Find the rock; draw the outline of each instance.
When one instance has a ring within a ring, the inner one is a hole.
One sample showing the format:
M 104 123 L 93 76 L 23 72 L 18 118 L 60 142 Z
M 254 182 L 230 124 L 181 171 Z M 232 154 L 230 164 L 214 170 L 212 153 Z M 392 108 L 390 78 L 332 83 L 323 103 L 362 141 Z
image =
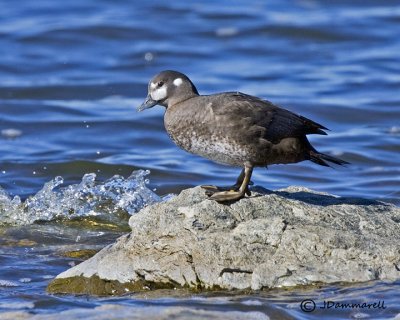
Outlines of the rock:
M 183 190 L 179 195 L 169 201 L 146 207 L 130 218 L 131 233 L 121 237 L 113 244 L 106 247 L 91 258 L 57 276 L 48 287 L 49 292 L 59 293 L 120 294 L 130 291 L 137 291 L 161 288 L 190 288 L 196 290 L 246 289 L 257 290 L 268 288 L 340 282 L 359 282 L 375 280 L 395 280 L 400 278 L 400 207 L 371 200 L 338 197 L 298 187 L 293 187 L 273 192 L 257 187 L 253 188 L 252 197 L 227 205 L 208 200 L 201 187 Z

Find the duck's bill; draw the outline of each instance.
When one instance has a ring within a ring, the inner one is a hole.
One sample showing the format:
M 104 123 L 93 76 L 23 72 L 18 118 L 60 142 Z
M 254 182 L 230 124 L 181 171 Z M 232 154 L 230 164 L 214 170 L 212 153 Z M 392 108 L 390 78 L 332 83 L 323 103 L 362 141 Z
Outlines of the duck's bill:
M 150 95 L 148 95 L 146 99 L 137 109 L 138 113 L 139 112 L 152 107 L 156 105 L 158 102 L 152 99 Z

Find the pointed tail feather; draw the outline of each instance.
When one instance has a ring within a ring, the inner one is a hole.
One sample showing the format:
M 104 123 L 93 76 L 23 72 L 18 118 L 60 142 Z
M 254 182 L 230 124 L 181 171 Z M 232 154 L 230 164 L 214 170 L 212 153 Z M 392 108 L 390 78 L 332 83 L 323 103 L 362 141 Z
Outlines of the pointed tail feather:
M 326 161 L 339 165 L 345 165 L 350 163 L 338 158 L 325 154 L 317 152 L 318 151 L 310 151 L 310 159 L 311 161 L 320 165 L 330 167 L 330 166 Z

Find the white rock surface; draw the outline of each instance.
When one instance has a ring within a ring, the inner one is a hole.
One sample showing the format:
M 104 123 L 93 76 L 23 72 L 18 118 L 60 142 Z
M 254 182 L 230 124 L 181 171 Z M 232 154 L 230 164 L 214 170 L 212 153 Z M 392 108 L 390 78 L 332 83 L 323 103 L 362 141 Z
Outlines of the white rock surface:
M 261 188 L 254 188 L 251 196 L 230 205 L 224 205 L 207 199 L 200 187 L 183 190 L 179 195 L 167 202 L 156 204 L 143 209 L 130 218 L 131 233 L 119 238 L 116 243 L 108 246 L 88 260 L 58 275 L 55 281 L 69 278 L 84 277 L 88 282 L 93 275 L 105 281 L 113 280 L 122 283 L 157 284 L 157 287 L 187 287 L 199 289 L 246 289 L 259 290 L 265 288 L 339 282 L 360 282 L 374 280 L 395 280 L 400 278 L 400 208 L 373 200 L 342 198 L 294 186 L 274 193 Z M 60 286 L 54 292 L 72 292 Z

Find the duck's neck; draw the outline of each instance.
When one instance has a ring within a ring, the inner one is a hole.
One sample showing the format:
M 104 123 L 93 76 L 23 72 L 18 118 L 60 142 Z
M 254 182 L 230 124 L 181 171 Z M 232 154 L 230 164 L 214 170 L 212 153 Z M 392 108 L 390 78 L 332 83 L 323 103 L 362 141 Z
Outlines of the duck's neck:
M 186 95 L 182 97 L 181 95 L 178 100 L 176 97 L 175 99 L 173 98 L 168 99 L 166 107 L 169 108 L 170 108 L 177 105 L 182 103 L 186 101 L 194 98 L 199 96 L 198 94 L 193 92 L 193 93 Z

